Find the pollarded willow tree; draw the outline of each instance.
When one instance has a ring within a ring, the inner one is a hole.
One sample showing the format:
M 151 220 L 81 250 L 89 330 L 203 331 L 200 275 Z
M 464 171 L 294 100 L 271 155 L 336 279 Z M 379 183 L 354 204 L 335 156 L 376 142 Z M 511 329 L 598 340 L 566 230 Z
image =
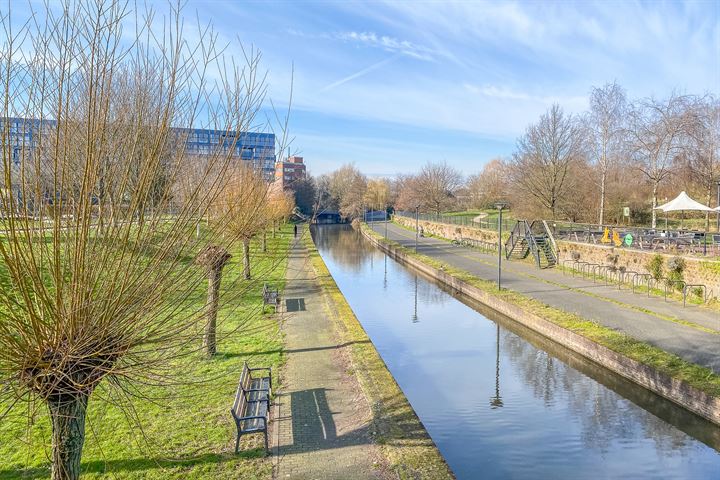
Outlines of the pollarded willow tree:
M 270 195 L 271 185 L 264 177 L 261 170 L 250 165 L 244 164 L 239 164 L 234 166 L 226 172 L 224 187 L 214 206 L 215 221 L 224 228 L 229 235 L 228 242 L 238 240 L 242 242 L 243 264 L 243 275 L 248 281 L 251 277 L 250 252 L 250 243 L 253 237 L 262 232 L 272 221 L 267 209 Z
M 191 261 L 202 247 L 218 242 L 216 230 L 206 229 L 196 237 L 195 226 L 225 187 L 223 178 L 234 160 L 234 140 L 250 127 L 264 97 L 263 79 L 257 75 L 259 56 L 250 51 L 241 67 L 224 58 L 212 31 L 202 28 L 187 41 L 180 12 L 172 8 L 161 21 L 153 21 L 153 11 L 138 15 L 122 1 L 81 1 L 47 7 L 28 21 L 1 14 L 6 39 L 0 47 L 2 90 L 0 146 L 2 160 L 0 273 L 5 283 L 0 291 L 0 401 L 5 416 L 41 401 L 47 406 L 52 424 L 51 451 L 53 480 L 78 479 L 88 403 L 98 389 L 106 399 L 123 398 L 139 384 L 157 385 L 171 378 L 170 360 L 199 350 L 196 325 L 206 308 L 187 308 L 189 296 L 206 280 L 205 271 Z M 226 130 L 226 135 L 204 155 L 202 165 L 188 183 L 187 131 L 173 127 L 202 126 Z

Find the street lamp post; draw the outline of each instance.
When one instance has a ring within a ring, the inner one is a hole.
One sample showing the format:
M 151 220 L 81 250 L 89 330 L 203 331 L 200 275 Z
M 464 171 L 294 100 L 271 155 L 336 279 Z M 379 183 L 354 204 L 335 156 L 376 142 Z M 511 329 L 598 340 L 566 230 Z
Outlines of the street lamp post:
M 387 239 L 388 220 L 388 205 L 385 205 L 385 238 Z
M 499 211 L 498 224 L 498 274 L 497 278 L 498 290 L 502 289 L 501 288 L 501 274 L 502 252 L 502 212 L 507 206 L 507 202 L 495 202 L 495 208 Z
M 718 208 L 720 208 L 720 179 L 717 183 L 717 196 Z M 717 216 L 717 230 L 720 234 L 720 211 L 719 209 Z
M 419 205 L 417 205 L 416 208 L 416 225 L 415 246 L 415 253 L 417 253 L 418 246 L 419 226 Z

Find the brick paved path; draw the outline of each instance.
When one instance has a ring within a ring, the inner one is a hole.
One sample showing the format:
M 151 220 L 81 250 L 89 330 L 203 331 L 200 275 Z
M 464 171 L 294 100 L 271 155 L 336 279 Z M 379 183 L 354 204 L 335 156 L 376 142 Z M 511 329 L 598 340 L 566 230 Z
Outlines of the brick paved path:
M 371 479 L 382 478 L 380 450 L 370 440 L 369 423 L 372 415 L 365 397 L 350 370 L 343 348 L 336 339 L 335 328 L 327 313 L 326 300 L 317 283 L 305 249 L 299 238 L 301 233 L 310 234 L 302 228 L 290 254 L 286 287 L 283 299 L 283 317 L 287 363 L 281 374 L 282 387 L 275 400 L 272 437 L 276 479 Z
M 586 279 L 564 275 L 556 269 L 538 269 L 529 263 L 503 260 L 503 286 L 539 300 L 546 304 L 587 318 L 673 353 L 688 361 L 702 365 L 720 373 L 720 315 L 715 311 L 690 306 L 683 308 L 681 302 L 664 302 L 662 298 L 652 297 L 632 293 L 627 289 L 622 290 Z M 474 249 L 452 245 L 447 241 L 431 237 L 419 238 L 418 252 L 450 265 L 467 271 L 480 278 L 494 281 L 497 277 L 497 256 L 482 253 Z M 388 238 L 410 248 L 414 247 L 415 233 L 393 224 L 388 224 Z M 707 330 L 670 321 L 664 315 L 693 323 Z M 385 234 L 385 224 L 379 223 L 372 226 L 378 233 Z

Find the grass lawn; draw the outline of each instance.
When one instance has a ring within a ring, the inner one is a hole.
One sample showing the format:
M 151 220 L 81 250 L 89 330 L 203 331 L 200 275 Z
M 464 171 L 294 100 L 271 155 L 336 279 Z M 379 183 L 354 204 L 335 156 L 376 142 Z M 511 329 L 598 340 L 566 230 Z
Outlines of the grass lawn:
M 156 398 L 131 399 L 121 405 L 104 399 L 102 384 L 90 399 L 82 464 L 83 478 L 162 479 L 270 479 L 272 475 L 271 461 L 264 454 L 261 435 L 246 436 L 241 443 L 242 454 L 234 455 L 235 426 L 229 411 L 233 401 L 238 378 L 244 360 L 252 366 L 271 366 L 275 373 L 283 360 L 283 344 L 277 321 L 270 313 L 270 307 L 263 315 L 261 296 L 263 281 L 283 289 L 292 226 L 286 225 L 274 240 L 269 234 L 267 254 L 260 251 L 258 241 L 253 244 L 251 287 L 242 295 L 223 305 L 218 316 L 218 354 L 208 361 L 199 352 L 175 361 L 177 371 L 197 382 L 167 387 L 140 387 L 144 397 Z M 19 404 L 0 423 L 0 479 L 27 479 L 50 478 L 49 445 L 50 423 L 44 404 L 31 405 Z M 242 254 L 238 248 L 224 269 L 221 290 L 227 292 L 248 282 L 242 279 Z M 202 283 L 188 308 L 205 305 L 207 283 Z M 0 404 L 0 415 L 9 406 Z

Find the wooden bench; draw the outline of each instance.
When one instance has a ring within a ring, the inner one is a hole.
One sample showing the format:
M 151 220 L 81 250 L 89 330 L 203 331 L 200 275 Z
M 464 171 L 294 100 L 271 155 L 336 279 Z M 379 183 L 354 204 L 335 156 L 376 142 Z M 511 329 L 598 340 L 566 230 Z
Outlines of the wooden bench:
M 263 287 L 262 295 L 263 303 L 263 312 L 266 305 L 272 305 L 278 310 L 280 303 L 280 297 L 278 289 L 271 289 L 266 282 Z
M 267 431 L 269 416 L 270 399 L 272 392 L 271 368 L 267 367 L 255 368 L 249 368 L 246 361 L 243 366 L 231 412 L 237 428 L 237 433 L 235 453 L 239 452 L 240 437 L 244 434 L 264 432 L 265 448 L 268 451 L 268 437 Z M 267 371 L 267 376 L 254 377 L 252 372 Z

